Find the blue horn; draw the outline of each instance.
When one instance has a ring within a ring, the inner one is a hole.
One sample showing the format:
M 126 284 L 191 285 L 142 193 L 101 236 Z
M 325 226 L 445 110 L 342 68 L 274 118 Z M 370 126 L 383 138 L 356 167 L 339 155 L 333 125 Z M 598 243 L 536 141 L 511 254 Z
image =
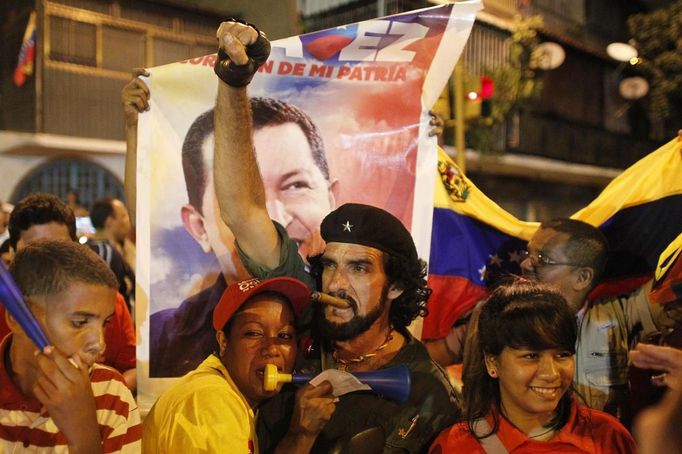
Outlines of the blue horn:
M 359 372 L 351 374 L 361 382 L 367 385 L 378 395 L 403 403 L 407 401 L 409 397 L 411 388 L 411 375 L 408 367 L 405 364 L 393 367 L 370 372 Z M 302 385 L 310 381 L 315 376 L 311 374 L 287 374 L 278 372 L 276 366 L 269 364 L 265 367 L 264 380 L 264 389 L 268 391 L 274 391 L 279 383 L 291 382 L 298 385 Z
M 41 351 L 50 344 L 39 324 L 29 309 L 17 285 L 4 264 L 0 261 L 0 302 L 18 323 L 22 329 Z

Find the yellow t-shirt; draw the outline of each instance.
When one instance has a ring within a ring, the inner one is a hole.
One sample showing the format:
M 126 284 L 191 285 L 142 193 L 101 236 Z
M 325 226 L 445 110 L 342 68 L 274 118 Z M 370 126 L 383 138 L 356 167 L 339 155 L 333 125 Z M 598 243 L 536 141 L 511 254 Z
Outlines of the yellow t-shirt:
M 210 355 L 195 370 L 190 372 L 162 394 L 143 422 L 142 453 L 211 453 L 258 454 L 258 449 L 254 413 L 230 377 L 225 367 L 216 356 Z

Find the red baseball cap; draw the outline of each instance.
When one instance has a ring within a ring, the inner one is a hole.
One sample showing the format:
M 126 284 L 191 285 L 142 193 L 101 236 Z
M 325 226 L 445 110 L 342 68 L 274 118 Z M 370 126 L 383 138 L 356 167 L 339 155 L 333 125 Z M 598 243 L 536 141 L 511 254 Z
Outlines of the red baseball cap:
M 213 326 L 216 331 L 221 330 L 232 316 L 243 304 L 256 295 L 269 291 L 280 293 L 290 301 L 296 314 L 311 301 L 311 292 L 307 285 L 297 279 L 286 277 L 277 277 L 272 279 L 262 280 L 254 278 L 230 284 L 221 297 L 213 312 Z

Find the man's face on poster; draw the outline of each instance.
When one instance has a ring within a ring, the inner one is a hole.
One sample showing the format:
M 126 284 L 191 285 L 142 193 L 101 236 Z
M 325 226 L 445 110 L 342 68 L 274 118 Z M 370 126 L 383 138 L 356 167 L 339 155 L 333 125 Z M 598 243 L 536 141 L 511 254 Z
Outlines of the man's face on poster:
M 328 182 L 314 161 L 310 146 L 300 127 L 292 122 L 280 125 L 263 127 L 254 131 L 254 145 L 265 188 L 267 209 L 271 218 L 284 226 L 290 237 L 299 244 L 299 251 L 305 258 L 308 254 L 308 240 L 312 234 L 319 236 L 319 227 L 323 219 L 335 206 L 335 193 L 338 182 Z M 234 235 L 221 218 L 211 171 L 208 171 L 201 213 L 189 204 L 182 207 L 182 216 L 185 227 L 206 253 L 212 252 L 216 255 L 223 274 L 229 283 L 249 277 L 238 257 L 234 244 Z M 214 142 L 212 133 L 204 142 L 203 153 L 206 169 L 211 169 Z
M 317 232 L 324 217 L 335 208 L 336 192 L 338 183 L 327 181 L 314 159 L 310 145 L 300 126 L 292 122 L 277 125 L 265 126 L 254 131 L 253 139 L 258 162 L 265 188 L 267 209 L 271 218 L 284 226 L 290 237 L 298 243 L 303 256 L 307 257 L 304 241 Z

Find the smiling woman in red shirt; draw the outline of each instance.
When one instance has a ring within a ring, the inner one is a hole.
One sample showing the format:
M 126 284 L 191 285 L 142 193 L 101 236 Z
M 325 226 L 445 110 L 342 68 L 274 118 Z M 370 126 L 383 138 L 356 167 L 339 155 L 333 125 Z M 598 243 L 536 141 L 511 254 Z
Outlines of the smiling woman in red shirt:
M 632 436 L 614 417 L 579 404 L 571 388 L 575 365 L 576 320 L 563 298 L 558 292 L 543 285 L 523 280 L 519 280 L 497 289 L 482 307 L 478 319 L 477 327 L 471 335 L 465 353 L 463 375 L 466 420 L 442 432 L 431 447 L 431 454 L 455 452 L 480 453 L 537 453 L 544 452 L 599 453 L 635 453 L 637 449 Z

